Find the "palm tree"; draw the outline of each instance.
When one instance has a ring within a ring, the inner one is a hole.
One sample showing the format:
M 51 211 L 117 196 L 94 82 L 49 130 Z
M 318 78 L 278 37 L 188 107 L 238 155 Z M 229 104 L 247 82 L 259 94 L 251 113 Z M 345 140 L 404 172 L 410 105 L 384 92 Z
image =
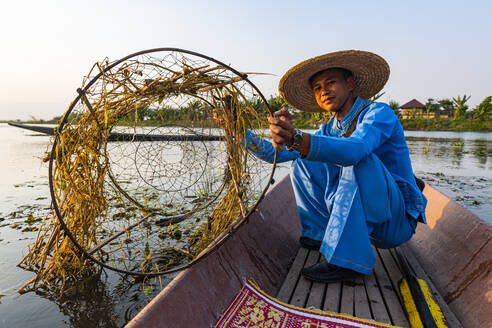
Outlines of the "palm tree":
M 388 104 L 393 110 L 395 114 L 395 115 L 399 116 L 400 106 L 400 105 L 397 101 L 393 100 L 390 100 Z
M 287 105 L 287 104 L 283 98 L 279 95 L 274 96 L 272 95 L 271 95 L 268 101 L 268 103 L 273 112 L 274 112 L 281 109 L 283 107 Z
M 440 116 L 440 106 L 438 102 L 433 98 L 428 98 L 428 99 L 425 105 L 427 115 L 428 114 L 431 112 L 434 113 L 434 117 L 439 118 Z
M 472 96 L 466 96 L 466 93 L 463 97 L 463 98 L 459 96 L 456 98 L 452 98 L 455 106 L 454 117 L 456 119 L 462 118 L 468 108 L 468 104 L 467 106 L 466 103 L 470 98 Z
M 474 109 L 474 113 L 476 118 L 482 118 L 486 117 L 488 113 L 492 112 L 492 96 L 488 96 Z
M 445 116 L 446 114 L 448 118 L 452 112 L 453 113 L 455 108 L 453 102 L 449 99 L 447 98 L 445 99 L 438 100 L 438 103 L 440 107 L 444 110 Z

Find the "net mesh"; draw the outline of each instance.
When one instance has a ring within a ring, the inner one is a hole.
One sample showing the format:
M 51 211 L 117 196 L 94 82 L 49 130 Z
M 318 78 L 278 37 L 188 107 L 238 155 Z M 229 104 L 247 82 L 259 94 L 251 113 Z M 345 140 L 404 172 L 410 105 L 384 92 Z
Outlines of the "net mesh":
M 26 284 L 25 289 L 47 284 L 63 285 L 67 277 L 76 277 L 93 268 L 83 253 L 89 254 L 98 262 L 122 272 L 145 274 L 157 274 L 185 266 L 196 259 L 214 240 L 230 232 L 234 222 L 252 211 L 268 187 L 275 166 L 255 158 L 244 145 L 244 135 L 248 129 L 261 138 L 265 138 L 269 109 L 263 97 L 246 76 L 210 58 L 177 50 L 162 50 L 149 53 L 141 53 L 115 63 L 105 61 L 96 64 L 85 79 L 77 97 L 71 105 L 59 127 L 52 152 L 50 170 L 52 197 L 57 213 L 45 221 L 35 242 L 20 265 L 37 272 L 36 278 Z M 59 218 L 65 223 L 68 234 L 63 234 Z M 76 243 L 69 240 L 70 234 Z

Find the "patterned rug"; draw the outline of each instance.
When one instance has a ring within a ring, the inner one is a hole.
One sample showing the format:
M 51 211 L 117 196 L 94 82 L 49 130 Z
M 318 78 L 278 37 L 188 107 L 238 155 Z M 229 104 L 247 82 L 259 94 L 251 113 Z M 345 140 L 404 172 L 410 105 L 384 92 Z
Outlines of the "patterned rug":
M 255 327 L 266 328 L 349 328 L 356 327 L 360 328 L 365 327 L 396 327 L 389 325 L 375 322 L 370 320 L 357 318 L 349 315 L 317 310 L 299 308 L 279 301 L 269 296 L 265 293 L 253 282 L 249 280 L 241 290 L 232 303 L 215 326 L 217 328 L 251 328 Z

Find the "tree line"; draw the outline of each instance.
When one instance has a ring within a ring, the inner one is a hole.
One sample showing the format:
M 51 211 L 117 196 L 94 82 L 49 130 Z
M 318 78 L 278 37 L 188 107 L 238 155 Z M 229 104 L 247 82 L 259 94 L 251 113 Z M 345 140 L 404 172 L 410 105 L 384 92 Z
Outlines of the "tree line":
M 121 118 L 117 125 L 133 125 L 136 121 L 140 125 L 156 126 L 160 125 L 169 126 L 189 125 L 193 121 L 199 121 L 203 125 L 215 126 L 212 106 L 202 100 L 196 99 L 180 106 L 171 106 L 167 105 L 157 106 L 143 106 L 131 111 L 126 116 Z M 432 125 L 441 126 L 435 122 L 440 116 L 452 114 L 454 120 L 459 121 L 465 119 L 470 119 L 480 121 L 489 121 L 492 111 L 492 96 L 487 97 L 473 109 L 469 110 L 468 102 L 470 96 L 465 95 L 454 98 L 437 99 L 429 98 L 425 105 L 425 111 L 429 113 L 434 112 L 436 119 L 432 122 L 424 126 L 428 127 Z M 274 112 L 288 105 L 280 95 L 271 95 L 267 100 L 268 108 L 261 97 L 256 97 L 242 102 L 239 106 L 253 106 L 259 117 L 267 119 L 270 110 Z M 289 108 L 294 115 L 294 125 L 299 128 L 317 128 L 320 124 L 328 121 L 331 114 L 323 112 L 316 113 L 304 112 L 293 108 Z M 401 119 L 400 104 L 392 99 L 388 104 L 400 118 L 403 123 L 412 119 Z M 62 117 L 58 116 L 50 120 L 37 120 L 33 118 L 25 123 L 50 123 L 55 124 L 59 122 Z M 68 121 L 76 123 L 80 114 L 70 114 Z M 385 93 L 380 93 L 369 100 L 376 101 Z
M 432 112 L 436 114 L 436 118 L 438 118 L 444 114 L 452 114 L 454 119 L 461 119 L 465 118 L 478 119 L 484 119 L 489 117 L 492 112 L 492 96 L 485 97 L 482 102 L 470 111 L 467 103 L 471 96 L 464 95 L 451 98 L 440 99 L 428 98 L 425 104 L 425 110 L 428 114 Z M 396 101 L 392 100 L 388 104 L 398 115 L 399 113 L 401 105 Z

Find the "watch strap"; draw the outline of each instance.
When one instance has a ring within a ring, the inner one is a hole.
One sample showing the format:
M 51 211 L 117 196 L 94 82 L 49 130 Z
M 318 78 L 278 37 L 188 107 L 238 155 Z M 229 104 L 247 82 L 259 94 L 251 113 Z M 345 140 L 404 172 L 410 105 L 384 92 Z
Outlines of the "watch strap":
M 301 130 L 295 130 L 295 132 L 293 136 L 292 137 L 292 144 L 293 145 L 285 147 L 290 151 L 295 151 L 302 142 L 303 139 L 302 132 Z

